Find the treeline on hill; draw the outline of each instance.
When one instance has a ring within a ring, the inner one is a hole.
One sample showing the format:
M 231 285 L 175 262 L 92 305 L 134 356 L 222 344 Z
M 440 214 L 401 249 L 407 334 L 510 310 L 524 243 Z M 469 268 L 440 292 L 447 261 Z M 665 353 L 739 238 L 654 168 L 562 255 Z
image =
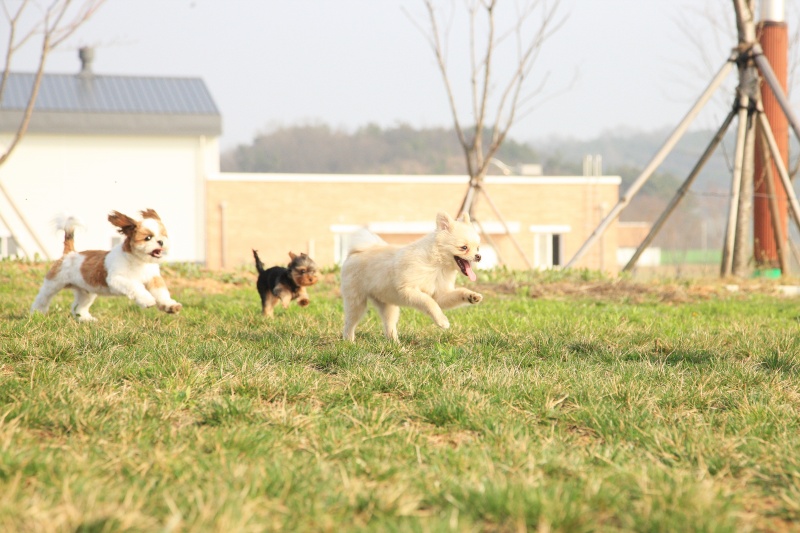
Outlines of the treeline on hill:
M 438 128 L 416 129 L 404 124 L 386 129 L 370 124 L 351 133 L 333 129 L 325 124 L 285 127 L 257 136 L 249 146 L 241 145 L 223 154 L 221 164 L 223 171 L 234 172 L 336 173 L 376 174 L 465 174 L 464 154 L 452 129 Z M 539 161 L 540 157 L 531 146 L 508 139 L 496 157 L 510 165 Z
M 431 128 L 417 129 L 403 124 L 390 128 L 368 125 L 351 133 L 322 124 L 282 127 L 257 136 L 250 145 L 240 145 L 221 154 L 221 170 L 227 172 L 398 174 L 464 174 L 466 170 L 464 155 L 453 128 Z M 541 164 L 546 175 L 582 175 L 583 155 L 600 154 L 604 162 L 604 175 L 621 175 L 624 186 L 633 181 L 663 140 L 661 132 L 628 132 L 619 135 L 607 134 L 592 140 L 557 139 L 539 143 L 539 148 L 507 137 L 496 157 L 510 167 L 528 163 Z M 690 141 L 678 146 L 664 165 L 666 169 L 656 173 L 645 186 L 645 192 L 674 191 L 678 184 L 675 173 L 684 174 L 697 159 L 692 149 L 698 143 Z M 489 173 L 500 174 L 500 169 L 492 166 Z M 487 130 L 484 145 L 489 144 Z
M 394 174 L 464 174 L 466 170 L 464 155 L 453 128 L 415 128 L 403 124 L 386 128 L 371 124 L 348 133 L 323 124 L 281 127 L 257 136 L 250 145 L 240 145 L 222 154 L 221 169 L 225 172 Z M 621 194 L 635 180 L 666 138 L 669 131 L 650 132 L 628 131 L 609 132 L 591 140 L 551 139 L 533 144 L 506 139 L 496 157 L 510 167 L 528 163 L 541 164 L 545 175 L 582 175 L 584 155 L 599 154 L 603 159 L 603 174 L 622 177 Z M 720 239 L 724 231 L 725 199 L 730 183 L 729 155 L 723 147 L 709 162 L 704 173 L 688 196 L 662 232 L 657 243 L 666 247 L 701 247 Z M 693 132 L 685 137 L 622 213 L 621 220 L 652 222 L 659 216 L 695 163 L 708 141 L 710 132 Z M 489 173 L 500 174 L 500 169 L 493 166 Z

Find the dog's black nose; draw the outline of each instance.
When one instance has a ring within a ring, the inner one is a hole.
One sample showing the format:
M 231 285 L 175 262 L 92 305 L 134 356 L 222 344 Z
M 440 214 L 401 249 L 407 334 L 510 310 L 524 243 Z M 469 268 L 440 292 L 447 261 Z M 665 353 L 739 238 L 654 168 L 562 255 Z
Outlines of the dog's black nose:
M 158 242 L 159 246 L 164 246 L 164 242 L 165 241 L 161 240 L 156 241 Z
M 481 256 L 480 254 L 476 254 L 474 258 L 474 259 L 476 262 L 480 262 L 481 258 Z

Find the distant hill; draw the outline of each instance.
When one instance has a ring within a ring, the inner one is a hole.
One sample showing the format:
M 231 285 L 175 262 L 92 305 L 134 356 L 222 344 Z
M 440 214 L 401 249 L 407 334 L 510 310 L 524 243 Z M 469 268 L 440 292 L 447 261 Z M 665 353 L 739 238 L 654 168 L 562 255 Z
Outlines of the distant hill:
M 338 173 L 378 174 L 465 174 L 464 156 L 454 131 L 442 128 L 416 129 L 403 125 L 384 129 L 372 124 L 349 133 L 333 129 L 326 125 L 316 124 L 282 128 L 256 137 L 250 145 L 241 145 L 222 154 L 221 166 L 223 171 L 234 172 Z M 498 158 L 511 164 L 536 161 L 541 159 L 532 146 L 509 140 L 503 146 Z
M 222 170 L 232 172 L 255 172 L 458 174 L 465 173 L 464 157 L 453 130 L 444 128 L 415 129 L 405 124 L 386 129 L 370 124 L 351 133 L 336 130 L 322 123 L 280 128 L 255 138 L 251 144 L 239 146 L 222 154 Z M 669 135 L 669 129 L 646 132 L 626 130 L 606 133 L 594 139 L 580 141 L 566 138 L 524 144 L 509 138 L 504 144 L 497 158 L 512 167 L 526 163 L 540 163 L 546 175 L 582 174 L 582 160 L 585 155 L 602 155 L 605 174 L 621 174 L 626 182 L 632 181 L 651 159 Z M 713 131 L 697 131 L 687 133 L 657 171 L 655 180 L 671 175 L 670 181 L 682 181 L 694 165 L 710 140 Z M 720 148 L 704 169 L 698 185 L 718 187 L 729 184 L 731 149 Z M 732 141 L 726 141 L 725 145 L 732 146 Z M 491 172 L 500 173 L 494 167 Z
M 617 132 L 607 132 L 593 139 L 582 141 L 567 139 L 556 139 L 537 144 L 537 148 L 544 154 L 560 153 L 561 157 L 571 159 L 588 154 L 601 154 L 605 169 L 625 167 L 635 167 L 641 170 L 649 163 L 671 134 L 669 128 L 647 132 L 628 130 Z M 714 131 L 689 131 L 683 136 L 658 169 L 660 173 L 673 175 L 683 181 L 694 166 L 714 135 Z M 698 185 L 718 186 L 723 185 L 729 186 L 732 165 L 733 137 L 730 130 L 726 138 L 705 166 L 698 180 Z

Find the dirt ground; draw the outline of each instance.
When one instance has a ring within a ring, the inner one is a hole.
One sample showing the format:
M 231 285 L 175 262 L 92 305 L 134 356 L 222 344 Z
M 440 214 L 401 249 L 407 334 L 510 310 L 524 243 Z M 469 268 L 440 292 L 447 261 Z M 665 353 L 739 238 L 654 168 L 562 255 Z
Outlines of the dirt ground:
M 800 279 L 790 279 L 777 280 L 745 278 L 721 279 L 712 275 L 705 277 L 673 279 L 638 279 L 616 278 L 585 280 L 566 277 L 562 280 L 543 280 L 536 275 L 499 277 L 491 281 L 483 281 L 479 272 L 479 279 L 475 286 L 476 290 L 485 294 L 509 295 L 520 294 L 542 299 L 595 298 L 601 300 L 633 302 L 658 301 L 669 303 L 682 303 L 706 299 L 752 293 L 771 294 L 776 296 L 800 298 Z M 167 266 L 161 270 L 171 291 L 190 290 L 209 295 L 225 293 L 231 289 L 252 286 L 255 295 L 256 273 L 246 271 L 226 272 L 201 269 L 188 273 Z M 316 291 L 329 291 L 338 296 L 338 272 L 322 273 Z M 32 280 L 38 280 L 45 268 L 42 264 L 32 265 L 21 263 L 17 266 Z
M 557 299 L 562 298 L 593 298 L 605 300 L 630 302 L 659 301 L 666 303 L 682 303 L 738 294 L 754 293 L 781 296 L 800 296 L 800 287 L 791 284 L 786 285 L 774 280 L 761 280 L 739 279 L 730 280 L 712 279 L 669 281 L 639 281 L 619 279 L 597 281 L 556 281 L 532 284 L 509 282 L 501 282 L 479 286 L 483 290 L 500 294 L 517 294 L 523 292 L 533 298 Z

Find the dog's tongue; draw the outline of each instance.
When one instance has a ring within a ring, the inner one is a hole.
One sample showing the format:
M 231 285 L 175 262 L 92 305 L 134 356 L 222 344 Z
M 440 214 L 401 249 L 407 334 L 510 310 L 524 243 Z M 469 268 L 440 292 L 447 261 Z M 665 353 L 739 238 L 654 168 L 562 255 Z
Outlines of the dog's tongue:
M 470 262 L 465 260 L 462 262 L 464 274 L 468 276 L 468 278 L 472 281 L 476 281 L 477 277 L 471 266 Z
M 468 262 L 465 266 L 464 270 L 467 274 L 467 276 L 471 281 L 475 281 L 478 277 L 472 269 L 472 264 L 471 266 Z

